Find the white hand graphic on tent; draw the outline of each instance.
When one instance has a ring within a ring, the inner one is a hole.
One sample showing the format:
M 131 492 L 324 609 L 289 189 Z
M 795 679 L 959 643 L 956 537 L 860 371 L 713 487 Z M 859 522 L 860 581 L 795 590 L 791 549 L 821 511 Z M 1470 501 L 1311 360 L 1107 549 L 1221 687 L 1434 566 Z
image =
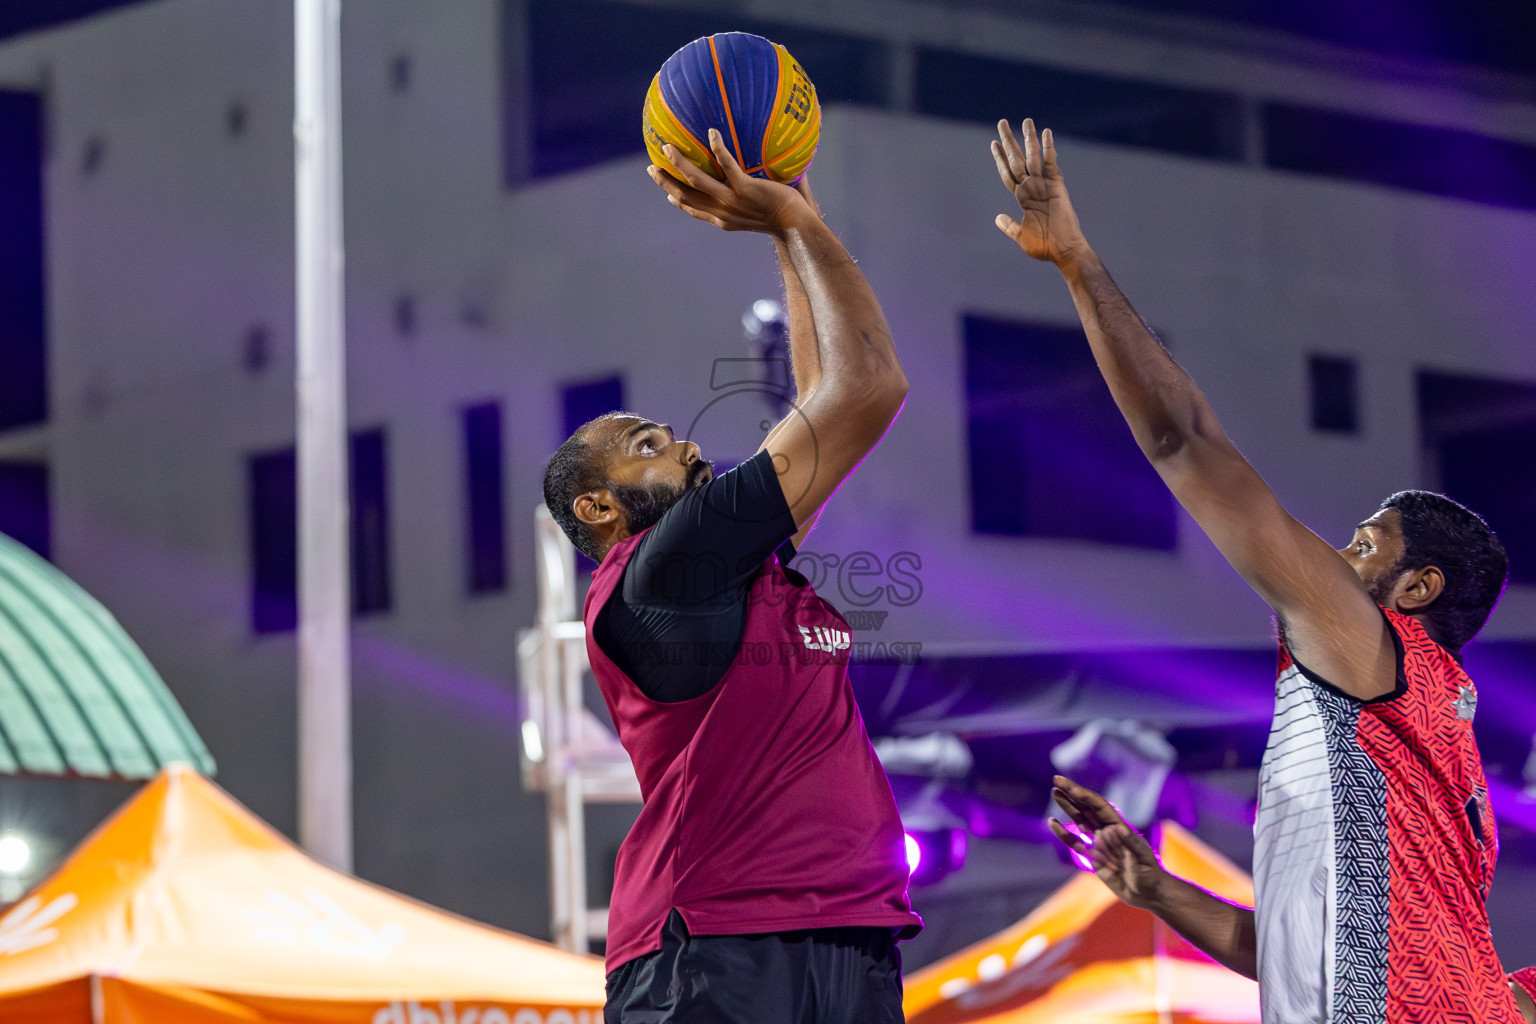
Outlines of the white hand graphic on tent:
M 267 889 L 263 895 L 269 909 L 245 909 L 240 916 L 257 927 L 251 936 L 259 941 L 283 944 L 307 944 L 335 954 L 365 959 L 385 959 L 406 934 L 406 928 L 396 923 L 386 923 L 374 928 L 359 920 L 319 889 L 305 888 L 300 899 L 275 889 Z
M 33 896 L 18 904 L 0 920 L 0 955 L 11 955 L 44 945 L 57 939 L 59 934 L 56 928 L 51 927 L 58 919 L 78 905 L 78 896 L 73 893 L 65 893 L 55 898 L 44 907 L 40 897 Z

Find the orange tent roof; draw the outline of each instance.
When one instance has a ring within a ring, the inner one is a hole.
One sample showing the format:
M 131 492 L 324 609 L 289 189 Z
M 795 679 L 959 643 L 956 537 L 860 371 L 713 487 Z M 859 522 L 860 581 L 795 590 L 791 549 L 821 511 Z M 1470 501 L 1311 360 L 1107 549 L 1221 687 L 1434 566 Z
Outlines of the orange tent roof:
M 1135 910 L 1119 902 L 1098 879 L 1087 873 L 1075 876 L 1018 923 L 993 936 L 918 971 L 906 980 L 905 1009 L 909 1024 L 1043 1024 L 1050 1021 L 1078 1024 L 1247 1024 L 1260 1021 L 1257 984 L 1211 962 L 1147 911 Z M 1179 826 L 1166 822 L 1161 826 L 1160 853 L 1168 870 L 1230 900 L 1252 906 L 1252 879 Z
M 214 1022 L 328 1024 L 597 1024 L 604 995 L 603 963 L 440 911 L 320 865 L 191 768 L 169 767 L 87 839 L 53 875 L 0 918 L 0 1018 L 11 1024 L 210 1024 Z

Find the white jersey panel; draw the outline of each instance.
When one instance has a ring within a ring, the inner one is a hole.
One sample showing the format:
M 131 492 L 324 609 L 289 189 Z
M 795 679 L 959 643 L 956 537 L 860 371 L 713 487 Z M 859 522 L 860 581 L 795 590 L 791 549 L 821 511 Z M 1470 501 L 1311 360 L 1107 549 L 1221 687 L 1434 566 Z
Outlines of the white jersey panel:
M 1313 688 L 1293 664 L 1278 678 L 1275 716 L 1260 773 L 1254 859 L 1256 903 L 1257 961 L 1264 1024 L 1326 1024 L 1333 1019 L 1332 999 L 1336 926 L 1334 885 L 1335 843 L 1334 803 L 1325 721 Z

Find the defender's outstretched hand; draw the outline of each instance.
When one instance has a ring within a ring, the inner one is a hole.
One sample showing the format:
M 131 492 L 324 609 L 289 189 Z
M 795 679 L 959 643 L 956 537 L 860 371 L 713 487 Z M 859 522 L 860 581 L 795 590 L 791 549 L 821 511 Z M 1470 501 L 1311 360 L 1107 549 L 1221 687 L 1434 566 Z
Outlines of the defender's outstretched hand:
M 1148 908 L 1155 906 L 1165 880 L 1169 878 L 1147 840 L 1123 819 L 1113 806 L 1101 796 L 1063 776 L 1055 776 L 1052 796 L 1075 826 L 1075 831 L 1067 829 L 1055 818 L 1049 819 L 1049 827 L 1061 842 L 1090 865 L 1095 873 L 1119 899 L 1133 907 Z
M 1089 246 L 1081 231 L 1059 168 L 1052 134 L 1049 128 L 1038 138 L 1032 119 L 1025 119 L 1022 126 L 1023 140 L 1022 150 L 1006 120 L 998 123 L 999 139 L 991 142 L 991 151 L 1003 184 L 1014 196 L 1021 208 L 1021 220 L 1000 214 L 994 222 L 1032 258 L 1058 264 L 1089 252 Z
M 648 174 L 668 195 L 670 202 L 695 218 L 729 231 L 752 231 L 777 235 L 788 229 L 798 217 L 817 216 L 807 186 L 801 189 L 747 175 L 733 157 L 718 131 L 710 129 L 709 142 L 714 158 L 725 174 L 723 181 L 711 176 L 683 157 L 670 144 L 662 147 L 672 173 L 655 165 L 648 166 Z

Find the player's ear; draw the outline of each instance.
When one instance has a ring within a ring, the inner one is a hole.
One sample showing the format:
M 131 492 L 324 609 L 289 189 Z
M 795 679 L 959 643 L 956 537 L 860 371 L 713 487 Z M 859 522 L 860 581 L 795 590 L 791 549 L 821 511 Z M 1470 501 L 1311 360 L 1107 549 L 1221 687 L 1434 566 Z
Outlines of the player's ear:
M 573 502 L 573 511 L 577 519 L 590 526 L 600 527 L 618 522 L 622 514 L 620 506 L 607 487 L 600 487 L 577 496 Z
M 1408 572 L 1405 584 L 1396 602 L 1399 611 L 1410 614 L 1427 610 L 1442 595 L 1445 585 L 1445 576 L 1438 567 L 1430 566 Z

